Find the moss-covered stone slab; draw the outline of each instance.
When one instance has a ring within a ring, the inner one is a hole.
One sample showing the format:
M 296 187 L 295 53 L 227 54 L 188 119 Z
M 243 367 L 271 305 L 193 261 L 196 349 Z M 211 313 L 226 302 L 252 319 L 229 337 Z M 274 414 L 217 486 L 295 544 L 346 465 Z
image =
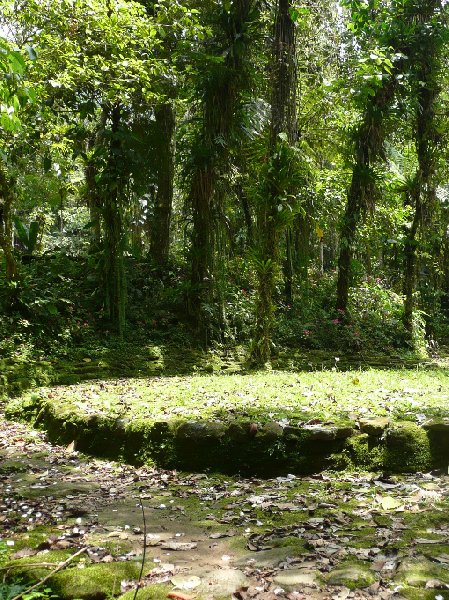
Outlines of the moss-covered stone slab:
M 394 425 L 387 430 L 385 438 L 385 451 L 384 464 L 387 469 L 393 472 L 415 472 L 428 470 L 432 465 L 432 457 L 429 439 L 426 432 L 422 427 L 410 422 L 402 422 Z
M 202 442 L 209 440 L 220 440 L 225 435 L 226 429 L 225 425 L 219 422 L 199 421 L 188 421 L 181 424 L 177 429 L 175 437 L 180 441 L 189 441 L 189 443 L 201 441 Z
M 360 427 L 360 431 L 369 435 L 373 437 L 380 437 L 390 425 L 390 419 L 380 417 L 375 419 L 362 419 L 359 421 Z
M 425 422 L 422 426 L 425 429 L 431 431 L 436 431 L 441 432 L 449 436 L 449 419 L 433 419 Z
M 445 584 L 449 584 L 449 572 L 445 567 L 438 564 L 423 557 L 419 558 L 407 558 L 403 560 L 398 569 L 395 578 L 396 582 L 417 588 L 425 588 L 428 583 L 437 580 Z
M 91 408 L 88 402 L 74 401 L 64 396 L 58 404 L 49 394 L 31 394 L 21 401 L 15 400 L 10 403 L 9 410 L 12 416 L 24 415 L 46 429 L 51 441 L 66 444 L 76 441 L 76 450 L 111 459 L 120 459 L 131 464 L 142 464 L 152 462 L 163 468 L 199 471 L 216 470 L 230 474 L 235 473 L 268 476 L 288 473 L 309 474 L 328 468 L 339 470 L 353 467 L 397 473 L 422 471 L 447 465 L 449 461 L 449 435 L 447 431 L 449 419 L 429 422 L 425 428 L 409 421 L 395 422 L 386 417 L 366 418 L 360 420 L 360 430 L 355 430 L 353 423 L 341 417 L 334 422 L 305 425 L 290 424 L 286 426 L 281 421 L 261 419 L 255 422 L 248 419 L 249 407 L 241 420 L 233 413 L 231 421 L 227 412 L 218 410 L 214 419 L 178 415 L 184 411 L 163 420 L 142 417 L 131 418 L 127 411 L 120 415 L 107 406 L 107 397 L 102 400 L 103 404 Z
M 167 595 L 173 588 L 173 586 L 166 584 L 151 584 L 151 585 L 139 588 L 138 595 L 138 600 L 167 600 Z M 135 590 L 130 590 L 124 594 L 119 597 L 118 600 L 134 600 L 135 594 Z
M 344 565 L 333 570 L 326 576 L 326 580 L 329 585 L 344 586 L 352 590 L 361 588 L 365 588 L 376 582 L 376 576 L 367 564 L 359 563 L 357 564 L 352 564 Z

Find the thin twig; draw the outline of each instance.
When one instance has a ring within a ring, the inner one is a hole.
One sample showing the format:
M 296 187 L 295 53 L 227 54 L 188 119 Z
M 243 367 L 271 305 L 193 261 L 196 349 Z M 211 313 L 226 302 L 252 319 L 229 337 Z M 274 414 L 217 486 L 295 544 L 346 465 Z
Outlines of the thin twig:
M 84 547 L 74 554 L 68 558 L 65 562 L 61 563 L 58 567 L 37 583 L 19 594 L 10 600 L 20 600 L 23 595 L 27 594 L 37 588 L 43 584 L 55 574 L 66 567 L 71 561 L 84 552 L 88 550 Z
M 133 600 L 136 600 L 137 595 L 142 577 L 146 558 L 146 540 L 147 536 L 145 512 L 141 497 L 139 495 L 139 503 L 141 508 L 143 519 L 143 532 L 144 536 L 143 549 L 141 568 L 137 585 L 135 591 L 134 595 Z
M 53 562 L 44 562 L 40 563 L 20 563 L 20 567 L 22 568 L 26 567 L 27 568 L 35 568 L 54 567 L 55 563 Z M 16 564 L 9 565 L 2 567 L 0 567 L 0 571 L 9 571 L 15 568 L 18 568 Z

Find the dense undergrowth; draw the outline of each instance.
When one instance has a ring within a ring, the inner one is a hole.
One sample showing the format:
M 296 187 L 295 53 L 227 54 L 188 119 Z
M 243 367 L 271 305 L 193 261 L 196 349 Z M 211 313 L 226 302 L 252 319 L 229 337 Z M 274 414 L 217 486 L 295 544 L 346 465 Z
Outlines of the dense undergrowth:
M 209 314 L 207 330 L 198 331 L 186 317 L 185 305 L 188 277 L 181 266 L 173 266 L 161 275 L 147 262 L 128 257 L 128 275 L 127 326 L 123 340 L 118 339 L 105 318 L 100 296 L 96 255 L 85 257 L 54 254 L 38 257 L 21 266 L 21 277 L 13 283 L 0 282 L 0 371 L 3 379 L 0 383 L 5 388 L 7 373 L 13 372 L 16 380 L 24 379 L 26 371 L 31 383 L 48 383 L 55 380 L 51 359 L 58 359 L 59 371 L 64 362 L 75 363 L 108 357 L 111 374 L 120 374 L 118 366 L 121 362 L 123 376 L 146 371 L 149 347 L 163 347 L 174 360 L 164 368 L 171 373 L 214 369 L 214 355 L 231 356 L 243 367 L 247 351 L 251 347 L 255 295 L 252 277 L 230 279 L 222 289 L 225 328 L 217 326 L 224 321 L 217 303 L 202 307 Z M 425 332 L 433 331 L 442 340 L 445 336 L 445 320 L 441 314 L 434 314 L 431 319 L 419 312 L 415 312 L 415 338 L 413 344 L 407 343 L 402 321 L 402 298 L 387 287 L 387 281 L 366 279 L 351 294 L 350 319 L 334 311 L 335 273 L 330 273 L 316 278 L 312 276 L 296 290 L 297 301 L 291 306 L 281 304 L 275 318 L 273 360 L 277 368 L 296 366 L 292 356 L 297 352 L 353 355 L 362 359 L 377 354 L 389 358 L 424 358 L 430 346 L 433 351 L 439 344 Z M 134 349 L 133 354 L 143 354 L 143 358 L 126 363 L 130 342 Z M 320 364 L 323 360 L 312 353 L 309 362 Z

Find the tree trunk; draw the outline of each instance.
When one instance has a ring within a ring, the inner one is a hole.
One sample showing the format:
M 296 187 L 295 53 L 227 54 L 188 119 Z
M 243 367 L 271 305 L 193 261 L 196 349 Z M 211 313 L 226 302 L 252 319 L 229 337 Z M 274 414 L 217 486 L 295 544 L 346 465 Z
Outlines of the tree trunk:
M 413 190 L 411 197 L 414 214 L 411 228 L 406 234 L 404 253 L 404 314 L 403 318 L 404 326 L 410 342 L 413 340 L 413 324 L 414 294 L 416 286 L 416 269 L 417 253 L 419 242 L 417 238 L 418 231 L 423 226 L 425 214 L 430 215 L 432 211 L 436 195 L 436 185 L 433 179 L 435 171 L 433 144 L 435 137 L 435 118 L 434 107 L 438 92 L 432 82 L 434 74 L 425 69 L 419 71 L 417 76 L 420 83 L 416 120 L 416 143 L 418 159 L 418 170 L 415 177 Z M 428 61 L 428 55 L 423 59 Z M 426 85 L 420 84 L 424 81 Z
M 96 250 L 100 247 L 101 237 L 102 201 L 101 191 L 97 182 L 98 168 L 97 160 L 95 156 L 89 156 L 85 166 L 86 200 L 89 210 L 91 226 L 91 249 Z M 108 110 L 104 107 L 101 113 L 100 119 L 95 132 L 88 140 L 87 145 L 87 149 L 89 154 L 98 147 L 105 143 L 104 134 L 108 116 Z
M 290 144 L 296 142 L 296 104 L 295 100 L 296 76 L 295 62 L 296 50 L 295 27 L 290 15 L 290 0 L 278 0 L 274 39 L 271 114 L 269 156 L 273 158 L 280 153 L 280 141 L 279 134 L 286 133 Z M 258 232 L 260 240 L 260 257 L 256 263 L 256 271 L 258 282 L 258 296 L 256 310 L 256 322 L 255 341 L 252 351 L 252 360 L 255 364 L 262 365 L 269 363 L 271 356 L 271 343 L 274 308 L 273 298 L 279 259 L 279 239 L 282 230 L 278 221 L 278 190 L 276 184 L 273 182 L 268 185 L 267 200 L 263 202 L 258 219 Z
M 351 265 L 356 234 L 364 212 L 369 204 L 374 202 L 374 176 L 372 171 L 373 167 L 383 153 L 384 136 L 383 121 L 387 110 L 393 99 L 396 86 L 396 81 L 394 77 L 388 79 L 377 91 L 374 96 L 368 96 L 368 104 L 361 124 L 357 131 L 355 152 L 351 184 L 348 192 L 347 201 L 340 232 L 340 247 L 338 263 L 337 296 L 336 309 L 345 313 L 347 310 L 349 290 L 351 283 Z
M 404 258 L 404 277 L 403 284 L 404 306 L 404 312 L 403 319 L 404 327 L 410 340 L 413 334 L 413 318 L 414 300 L 413 296 L 416 285 L 416 259 L 417 243 L 416 236 L 419 228 L 422 215 L 421 194 L 419 189 L 413 192 L 411 200 L 406 203 L 415 207 L 414 215 L 411 227 L 405 231 Z
M 294 273 L 293 264 L 293 235 L 292 228 L 288 227 L 285 233 L 285 251 L 284 274 L 284 292 L 285 300 L 286 304 L 291 306 L 293 303 L 293 277 Z
M 164 268 L 168 262 L 170 243 L 170 232 L 173 198 L 174 164 L 175 156 L 175 112 L 172 103 L 165 103 L 157 107 L 155 114 L 157 131 L 159 135 L 156 148 L 157 166 L 157 190 L 152 231 L 150 253 L 158 267 Z
M 308 276 L 308 268 L 310 260 L 310 248 L 311 220 L 310 215 L 312 212 L 311 202 L 307 201 L 304 208 L 305 212 L 300 214 L 296 217 L 294 225 L 295 237 L 295 246 L 296 260 L 294 261 L 298 272 L 303 281 L 307 280 Z
M 215 76 L 205 80 L 205 87 L 202 91 L 202 126 L 194 150 L 195 167 L 192 173 L 189 200 L 192 207 L 191 268 L 191 284 L 187 299 L 187 308 L 191 318 L 206 338 L 209 325 L 203 306 L 213 300 L 215 239 L 214 228 L 214 215 L 221 212 L 213 204 L 219 200 L 216 196 L 217 187 L 221 174 L 229 168 L 231 134 L 235 126 L 235 121 L 242 92 L 247 83 L 242 74 L 246 69 L 246 58 L 247 42 L 245 38 L 253 0 L 236 0 L 230 4 L 230 10 L 223 21 L 225 28 L 221 34 L 225 33 L 227 46 L 213 49 L 220 55 L 227 54 L 224 62 L 218 71 L 214 66 Z
M 212 256 L 213 258 L 212 239 L 212 202 L 215 186 L 215 176 L 210 167 L 206 166 L 196 171 L 192 181 L 191 196 L 193 223 L 191 254 L 192 269 L 191 274 L 191 292 L 188 297 L 188 312 L 199 325 L 201 321 L 201 306 L 209 297 L 211 286 Z
M 89 209 L 92 236 L 91 241 L 91 248 L 98 248 L 101 238 L 101 195 L 98 188 L 96 180 L 96 176 L 98 172 L 95 160 L 88 160 L 85 169 L 86 195 L 87 205 Z
M 354 167 L 352 180 L 350 189 L 348 193 L 347 203 L 341 229 L 340 242 L 340 249 L 338 263 L 337 296 L 336 309 L 346 312 L 348 303 L 351 269 L 351 264 L 353 253 L 353 247 L 357 229 L 361 216 L 366 190 L 359 174 L 360 170 L 365 167 L 364 149 L 359 147 L 356 166 Z
M 103 201 L 104 239 L 105 303 L 106 313 L 120 337 L 123 335 L 125 320 L 126 288 L 124 265 L 124 237 L 121 200 L 121 192 L 120 162 L 121 146 L 119 132 L 121 121 L 121 104 L 117 101 L 113 106 L 110 113 L 111 127 L 111 137 L 107 170 L 107 179 Z
M 12 212 L 12 207 L 14 196 L 12 188 L 14 184 L 13 178 L 9 178 L 4 167 L 0 163 L 0 246 L 4 253 L 6 268 L 6 281 L 12 281 L 17 278 L 17 267 L 13 251 L 13 235 Z

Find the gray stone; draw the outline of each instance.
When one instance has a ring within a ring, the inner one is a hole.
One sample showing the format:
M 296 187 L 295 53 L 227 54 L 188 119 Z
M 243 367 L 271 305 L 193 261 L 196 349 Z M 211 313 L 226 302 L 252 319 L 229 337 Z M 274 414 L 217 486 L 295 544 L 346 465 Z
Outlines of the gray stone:
M 244 566 L 251 561 L 251 565 L 257 568 L 276 568 L 280 563 L 285 561 L 287 557 L 292 557 L 297 556 L 297 552 L 292 547 L 283 547 L 281 548 L 276 548 L 250 553 L 233 562 L 237 566 Z
M 336 431 L 336 439 L 346 439 L 351 437 L 354 435 L 354 431 L 353 427 L 349 426 L 337 426 Z
M 237 443 L 246 441 L 249 437 L 250 425 L 249 421 L 245 423 L 236 421 L 229 424 L 226 434 L 228 438 Z
M 296 568 L 294 569 L 289 569 L 279 572 L 274 578 L 274 582 L 283 588 L 290 590 L 295 588 L 308 587 L 317 587 L 318 583 L 318 579 L 315 573 L 305 568 L 303 569 Z
M 295 439 L 299 439 L 304 436 L 304 430 L 303 428 L 290 426 L 286 426 L 284 429 L 284 436 L 285 438 L 294 440 Z
M 201 586 L 197 588 L 199 593 L 203 592 L 212 597 L 230 597 L 235 591 L 241 587 L 249 584 L 249 580 L 240 570 L 234 569 L 217 569 L 205 575 L 202 579 Z

